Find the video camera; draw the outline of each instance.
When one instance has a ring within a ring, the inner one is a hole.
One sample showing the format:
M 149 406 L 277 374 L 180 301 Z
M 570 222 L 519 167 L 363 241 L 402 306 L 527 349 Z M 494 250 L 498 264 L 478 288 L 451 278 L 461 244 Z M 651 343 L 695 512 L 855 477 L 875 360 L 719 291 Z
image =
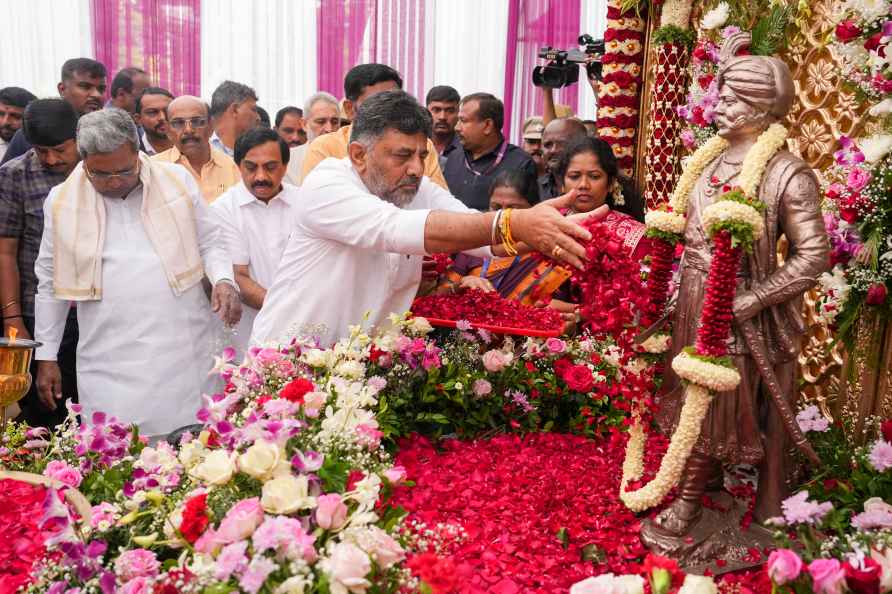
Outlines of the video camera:
M 559 50 L 551 47 L 544 47 L 538 52 L 538 57 L 548 61 L 547 65 L 535 67 L 532 74 L 532 81 L 535 86 L 540 87 L 561 88 L 578 82 L 579 71 L 578 64 L 586 64 L 588 77 L 600 80 L 602 69 L 601 59 L 605 50 L 605 44 L 603 39 L 596 40 L 586 33 L 577 38 L 579 43 L 584 49 Z M 595 60 L 589 62 L 590 56 L 596 56 Z

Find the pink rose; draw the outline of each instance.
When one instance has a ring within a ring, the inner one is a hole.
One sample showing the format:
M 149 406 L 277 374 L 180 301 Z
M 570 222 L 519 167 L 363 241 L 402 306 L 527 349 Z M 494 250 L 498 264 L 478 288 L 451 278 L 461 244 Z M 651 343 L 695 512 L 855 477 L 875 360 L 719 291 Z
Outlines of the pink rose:
M 73 488 L 77 488 L 80 484 L 82 480 L 82 476 L 78 470 L 70 466 L 65 461 L 55 460 L 49 463 L 45 469 L 43 474 L 48 477 L 57 480 L 67 486 Z
M 383 530 L 375 526 L 371 526 L 368 530 L 369 537 L 364 546 L 367 546 L 367 551 L 380 567 L 387 569 L 405 558 L 405 553 L 401 546 L 388 534 Z
M 845 570 L 837 559 L 818 559 L 809 563 L 808 571 L 812 578 L 815 594 L 841 594 L 845 583 Z
M 403 466 L 397 465 L 387 470 L 383 473 L 385 477 L 391 484 L 395 485 L 399 484 L 404 481 L 407 475 L 406 470 Z
M 513 359 L 513 355 L 495 349 L 485 352 L 482 358 L 484 367 L 490 372 L 495 373 L 502 371 Z
M 228 511 L 216 532 L 218 538 L 222 543 L 227 544 L 248 538 L 264 520 L 264 513 L 258 497 L 254 497 L 240 501 Z
M 802 570 L 803 564 L 800 558 L 795 552 L 785 549 L 774 550 L 769 556 L 766 565 L 768 574 L 772 581 L 777 585 L 782 585 L 790 582 L 796 579 L 800 574 Z
M 473 391 L 476 396 L 481 397 L 488 395 L 492 392 L 492 387 L 489 381 L 483 379 L 479 379 L 474 381 L 473 387 Z
M 345 525 L 348 511 L 339 494 L 327 494 L 317 497 L 316 519 L 319 526 L 326 530 L 337 530 Z
M 144 549 L 134 549 L 123 552 L 115 561 L 115 573 L 121 581 L 129 581 L 140 577 L 147 578 L 156 576 L 160 568 L 160 564 L 154 552 Z
M 137 577 L 130 580 L 123 584 L 117 591 L 118 594 L 151 594 L 153 591 L 153 584 L 145 577 Z
M 863 188 L 867 186 L 872 177 L 870 172 L 864 170 L 858 167 L 854 167 L 849 173 L 847 180 L 847 184 L 850 189 L 856 192 L 860 192 Z
M 339 591 L 362 592 L 372 584 L 364 578 L 372 570 L 370 557 L 362 549 L 351 543 L 341 542 L 334 546 L 330 556 L 327 560 L 327 572 L 330 577 L 330 582 L 337 587 Z
M 553 337 L 549 337 L 546 341 L 545 345 L 549 352 L 557 354 L 562 353 L 566 350 L 566 344 L 563 340 Z

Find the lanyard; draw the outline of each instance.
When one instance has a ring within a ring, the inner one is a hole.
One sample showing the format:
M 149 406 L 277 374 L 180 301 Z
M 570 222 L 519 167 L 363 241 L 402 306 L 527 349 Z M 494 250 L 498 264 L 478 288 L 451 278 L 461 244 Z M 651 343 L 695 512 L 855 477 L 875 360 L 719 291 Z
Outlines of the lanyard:
M 469 160 L 467 151 L 465 151 L 464 162 L 467 169 L 474 175 L 478 177 L 481 176 L 488 175 L 494 171 L 500 164 L 506 154 L 508 145 L 507 140 L 503 140 L 501 144 L 495 160 L 485 171 L 479 172 L 473 169 Z

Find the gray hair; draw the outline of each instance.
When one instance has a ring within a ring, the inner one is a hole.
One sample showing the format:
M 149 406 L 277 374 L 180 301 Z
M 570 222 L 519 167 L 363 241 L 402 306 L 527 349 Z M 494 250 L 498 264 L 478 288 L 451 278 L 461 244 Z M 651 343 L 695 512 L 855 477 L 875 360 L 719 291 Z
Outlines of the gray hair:
M 328 103 L 335 107 L 337 110 L 339 107 L 339 101 L 331 94 L 324 91 L 320 91 L 310 96 L 305 103 L 303 112 L 305 117 L 309 118 L 309 113 L 315 104 L 321 101 Z
M 222 83 L 214 90 L 211 100 L 210 116 L 217 117 L 228 109 L 230 105 L 237 103 L 241 103 L 249 99 L 259 100 L 256 94 L 252 87 L 236 82 L 227 80 Z
M 376 94 L 362 103 L 352 124 L 350 142 L 358 142 L 368 148 L 375 144 L 387 130 L 391 129 L 410 135 L 421 133 L 430 138 L 432 131 L 432 118 L 427 109 L 420 105 L 414 97 L 401 90 L 392 90 Z
M 98 153 L 109 153 L 114 151 L 129 142 L 135 152 L 139 150 L 139 140 L 136 126 L 130 114 L 122 109 L 109 107 L 86 114 L 80 117 L 77 126 L 77 142 L 78 150 L 82 158 Z

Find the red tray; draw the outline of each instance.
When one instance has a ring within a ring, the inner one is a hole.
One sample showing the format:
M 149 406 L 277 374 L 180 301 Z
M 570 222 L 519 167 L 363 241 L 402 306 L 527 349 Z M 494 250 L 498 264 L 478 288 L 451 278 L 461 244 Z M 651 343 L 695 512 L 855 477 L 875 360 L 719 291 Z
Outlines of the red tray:
M 551 330 L 540 330 L 521 328 L 506 327 L 486 324 L 482 323 L 470 322 L 473 329 L 483 329 L 496 334 L 505 334 L 547 338 L 550 337 L 557 337 L 561 335 L 561 329 Z M 456 328 L 457 321 L 421 316 L 416 317 L 424 317 L 433 326 L 451 328 Z

